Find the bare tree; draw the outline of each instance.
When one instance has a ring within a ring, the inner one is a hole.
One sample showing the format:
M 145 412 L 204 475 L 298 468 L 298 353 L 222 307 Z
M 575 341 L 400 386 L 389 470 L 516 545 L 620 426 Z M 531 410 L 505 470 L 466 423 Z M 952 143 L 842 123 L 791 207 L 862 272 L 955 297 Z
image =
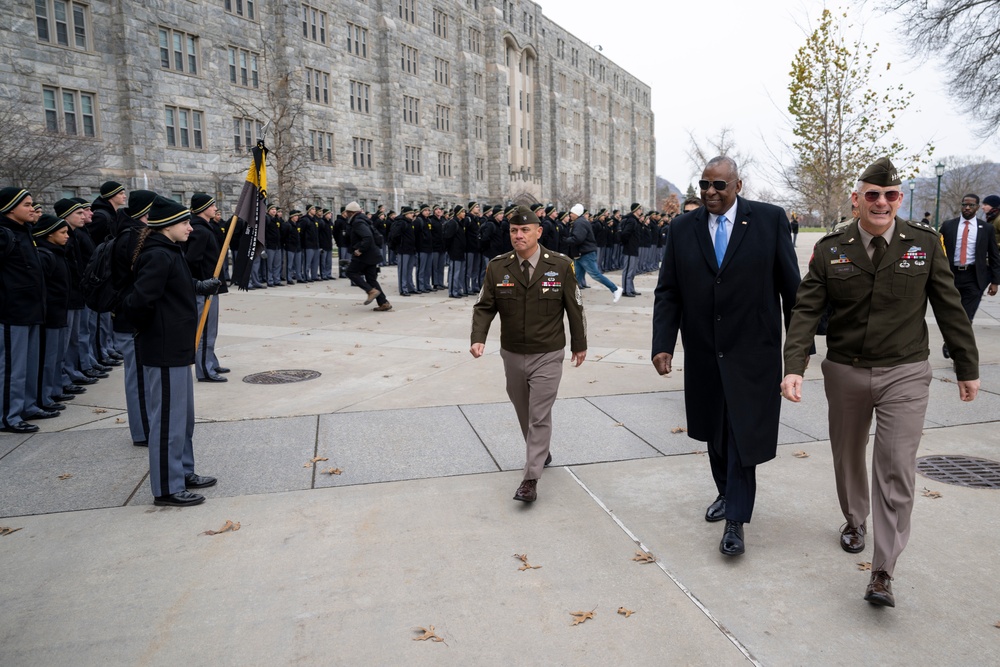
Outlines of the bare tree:
M 982 157 L 976 156 L 947 156 L 940 161 L 947 167 L 941 181 L 940 219 L 943 220 L 958 214 L 961 200 L 965 194 L 974 194 L 982 197 L 1000 190 L 1000 165 Z M 918 219 L 924 212 L 928 211 L 934 214 L 936 207 L 936 178 L 919 179 L 917 188 L 914 192 L 914 216 Z M 909 205 L 903 204 L 908 211 Z
M 748 195 L 752 192 L 750 185 L 751 176 L 756 165 L 756 159 L 751 155 L 739 149 L 736 143 L 734 133 L 731 127 L 725 126 L 719 130 L 718 136 L 706 138 L 705 143 L 700 143 L 692 131 L 687 132 L 689 139 L 689 146 L 686 152 L 689 161 L 692 167 L 691 177 L 699 178 L 706 164 L 713 158 L 719 156 L 729 157 L 736 161 L 739 169 L 740 178 L 744 181 L 744 190 L 743 194 Z

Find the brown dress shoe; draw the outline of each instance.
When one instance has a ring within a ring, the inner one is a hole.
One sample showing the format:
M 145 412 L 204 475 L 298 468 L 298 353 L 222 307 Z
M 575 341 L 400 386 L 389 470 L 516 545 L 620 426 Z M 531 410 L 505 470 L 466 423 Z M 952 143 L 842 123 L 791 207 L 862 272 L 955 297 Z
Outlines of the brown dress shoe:
M 386 302 L 373 308 L 372 310 L 378 312 L 383 312 L 392 310 L 392 306 L 387 300 Z
M 532 479 L 530 480 L 523 480 L 512 499 L 524 502 L 534 502 L 537 498 L 537 480 Z
M 844 550 L 850 553 L 858 553 L 864 550 L 865 544 L 866 525 L 864 523 L 857 527 L 851 527 L 848 523 L 842 530 L 840 540 L 840 544 Z
M 891 584 L 892 578 L 885 570 L 876 570 L 872 572 L 871 580 L 866 589 L 864 599 L 874 605 L 882 606 L 895 607 L 894 596 L 891 589 Z
M 378 289 L 373 288 L 367 292 L 367 298 L 363 305 L 368 305 L 376 299 L 381 293 Z

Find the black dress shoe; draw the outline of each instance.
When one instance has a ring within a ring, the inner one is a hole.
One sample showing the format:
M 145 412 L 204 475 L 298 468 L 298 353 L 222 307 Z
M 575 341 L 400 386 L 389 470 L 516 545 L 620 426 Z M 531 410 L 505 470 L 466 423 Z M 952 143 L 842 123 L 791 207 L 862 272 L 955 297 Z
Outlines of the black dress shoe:
M 48 411 L 61 411 L 66 409 L 66 406 L 60 403 L 55 403 L 51 404 L 42 406 L 42 409 Z
M 720 494 L 717 498 L 707 509 L 705 516 L 705 520 L 709 522 L 715 522 L 723 520 L 725 516 L 726 507 L 725 496 Z
M 231 369 L 230 368 L 222 367 L 217 367 L 216 372 L 220 374 L 230 373 Z
M 523 480 L 512 499 L 523 502 L 534 502 L 537 498 L 537 480 Z
M 544 463 L 544 467 L 548 467 L 551 463 L 553 459 L 551 453 L 549 453 L 546 458 L 545 462 Z
M 148 447 L 148 441 L 133 441 L 133 445 L 137 447 Z
M 100 371 L 95 368 L 82 371 L 83 375 L 87 378 L 93 380 L 103 379 L 109 377 L 108 373 Z
M 201 476 L 194 473 L 185 474 L 185 485 L 187 489 L 200 488 L 205 488 L 213 486 L 217 483 L 217 478 L 209 476 Z
M 12 433 L 21 434 L 36 433 L 40 428 L 36 425 L 30 424 L 24 421 L 4 427 L 0 430 Z
M 122 361 L 124 360 L 124 356 L 120 353 L 115 351 L 111 351 L 108 356 L 113 359 L 116 360 Z
M 628 298 L 632 298 L 636 296 L 636 294 L 630 293 L 625 293 L 621 295 Z
M 75 384 L 63 387 L 63 393 L 73 395 L 78 395 L 86 393 L 87 389 L 85 387 Z
M 205 497 L 201 495 L 192 493 L 186 490 L 173 494 L 154 498 L 154 505 L 161 506 L 176 506 L 180 507 L 200 504 L 205 501 Z
M 198 379 L 199 382 L 227 382 L 228 379 L 220 375 L 216 374 L 212 374 L 207 376 L 203 378 Z
M 78 386 L 87 386 L 96 384 L 99 380 L 96 378 L 92 378 L 84 375 L 81 378 L 73 380 L 74 384 Z
M 75 395 L 66 393 L 62 394 L 58 394 L 52 397 L 54 401 L 63 402 L 73 400 L 75 399 Z
M 843 549 L 850 553 L 858 553 L 864 550 L 865 544 L 866 525 L 864 523 L 858 527 L 851 527 L 848 523 L 842 530 L 840 539 L 840 543 Z
M 24 415 L 23 418 L 26 421 L 31 421 L 41 419 L 49 419 L 54 418 L 60 416 L 60 412 L 56 411 L 41 410 L 29 415 Z
M 112 367 L 104 364 L 101 362 L 99 362 L 93 366 L 93 369 L 102 373 L 109 373 L 112 369 Z
M 120 360 L 109 357 L 104 359 L 100 360 L 100 364 L 105 367 L 116 367 L 121 366 L 123 362 Z
M 872 572 L 870 583 L 867 586 L 864 599 L 874 605 L 893 607 L 895 606 L 894 597 L 891 587 L 892 578 L 885 570 L 876 570 Z
M 743 554 L 745 551 L 743 528 L 743 524 L 735 521 L 727 520 L 723 536 L 719 548 L 721 553 L 728 556 L 735 556 Z

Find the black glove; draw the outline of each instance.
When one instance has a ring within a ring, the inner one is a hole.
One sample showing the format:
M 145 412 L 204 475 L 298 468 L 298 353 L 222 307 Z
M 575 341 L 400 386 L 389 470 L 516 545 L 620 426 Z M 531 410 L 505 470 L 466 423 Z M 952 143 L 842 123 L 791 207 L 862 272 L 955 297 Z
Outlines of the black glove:
M 195 291 L 197 295 L 204 296 L 208 296 L 217 294 L 222 284 L 218 278 L 212 278 L 195 282 Z

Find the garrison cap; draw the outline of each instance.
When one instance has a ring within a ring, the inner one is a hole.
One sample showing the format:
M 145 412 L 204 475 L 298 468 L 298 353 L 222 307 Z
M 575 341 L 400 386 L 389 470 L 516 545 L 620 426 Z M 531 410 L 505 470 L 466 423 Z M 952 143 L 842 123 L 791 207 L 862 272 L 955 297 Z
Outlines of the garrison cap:
M 193 195 L 191 201 L 191 213 L 196 215 L 204 211 L 216 202 L 215 198 L 208 194 L 203 192 L 198 192 Z
M 129 195 L 126 210 L 127 215 L 132 219 L 138 219 L 149 212 L 157 196 L 155 192 L 147 190 L 133 190 Z
M 100 188 L 100 196 L 105 199 L 109 199 L 124 190 L 124 186 L 117 182 L 108 180 Z
M 885 187 L 900 185 L 902 182 L 896 169 L 888 157 L 881 157 L 869 166 L 865 170 L 857 180 L 874 185 Z
M 540 224 L 538 217 L 527 206 L 521 205 L 517 205 L 508 210 L 509 222 L 512 225 Z
M 7 213 L 17 206 L 25 197 L 30 196 L 30 194 L 26 189 L 15 187 L 7 187 L 0 190 L 0 213 Z
M 83 205 L 79 202 L 73 199 L 64 198 L 57 201 L 54 205 L 54 211 L 56 216 L 60 218 L 65 218 L 76 211 L 82 209 Z
M 162 229 L 188 220 L 190 215 L 190 210 L 174 200 L 158 195 L 154 199 L 149 212 L 147 222 L 147 226 L 154 229 Z
M 43 238 L 62 227 L 68 227 L 65 219 L 49 214 L 43 214 L 35 224 L 31 233 L 34 238 Z

